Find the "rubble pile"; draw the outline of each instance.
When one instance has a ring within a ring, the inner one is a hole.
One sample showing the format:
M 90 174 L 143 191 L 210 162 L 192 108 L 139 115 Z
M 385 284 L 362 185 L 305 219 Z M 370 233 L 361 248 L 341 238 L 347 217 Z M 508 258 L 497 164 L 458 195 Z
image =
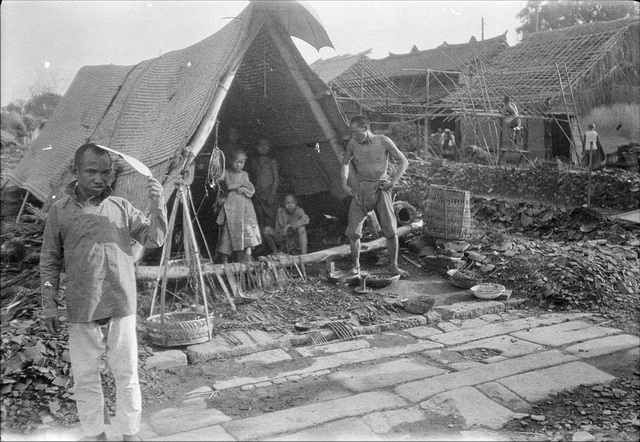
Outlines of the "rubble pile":
M 441 185 L 460 188 L 481 195 L 497 195 L 504 197 L 545 201 L 551 204 L 566 206 L 581 206 L 587 202 L 588 174 L 584 170 L 569 170 L 552 166 L 517 169 L 501 167 L 494 167 L 469 163 L 458 163 L 441 160 L 432 161 L 410 160 L 408 168 L 400 183 L 396 199 L 405 201 L 417 207 L 422 207 L 422 203 L 426 198 L 430 184 Z M 637 209 L 640 198 L 640 174 L 616 168 L 594 171 L 592 175 L 593 191 L 591 202 L 593 206 L 623 211 Z

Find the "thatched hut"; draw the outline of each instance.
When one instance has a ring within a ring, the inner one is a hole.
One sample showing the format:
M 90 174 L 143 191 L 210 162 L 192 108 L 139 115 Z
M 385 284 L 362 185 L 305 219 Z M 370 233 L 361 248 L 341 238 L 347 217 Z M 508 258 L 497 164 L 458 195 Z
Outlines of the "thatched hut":
M 622 128 L 629 131 L 627 138 L 637 137 L 637 119 L 633 123 L 640 101 L 640 20 L 635 18 L 589 23 L 568 28 L 529 34 L 517 45 L 505 49 L 493 58 L 481 58 L 478 71 L 467 77 L 469 81 L 441 101 L 443 115 L 457 114 L 460 118 L 462 142 L 467 145 L 479 145 L 493 150 L 499 145 L 505 148 L 501 127 L 497 127 L 504 96 L 508 95 L 518 106 L 524 122 L 523 145 L 517 147 L 530 151 L 529 158 L 550 159 L 563 157 L 575 161 L 581 133 L 592 120 L 587 118 L 596 108 L 624 104 L 628 111 L 621 121 L 612 121 L 604 125 L 596 123 L 606 149 L 614 149 L 616 143 L 611 135 Z
M 341 207 L 340 165 L 345 141 L 349 137 L 348 127 L 327 87 L 308 66 L 293 43 L 291 36 L 301 38 L 318 49 L 332 44 L 314 12 L 296 2 L 251 2 L 241 13 L 218 32 L 193 45 L 132 66 L 86 66 L 79 71 L 39 137 L 19 164 L 4 179 L 26 190 L 32 199 L 40 201 L 46 211 L 72 179 L 69 169 L 76 148 L 88 141 L 108 146 L 142 161 L 165 186 L 167 200 L 175 191 L 174 181 L 191 168 L 196 169 L 192 187 L 193 201 L 205 230 L 215 223 L 212 207 L 213 199 L 206 186 L 209 157 L 215 145 L 223 142 L 229 129 L 234 126 L 241 132 L 250 156 L 259 137 L 268 137 L 273 147 L 272 153 L 279 162 L 284 192 L 292 191 L 301 197 L 301 203 L 311 216 L 318 211 L 334 215 Z M 146 179 L 124 162 L 118 162 L 115 195 L 124 197 L 143 210 L 148 208 L 145 186 Z M 214 131 L 218 121 L 220 132 Z
M 309 66 L 331 88 L 341 108 L 348 119 L 358 114 L 367 114 L 373 122 L 396 121 L 402 120 L 407 113 L 422 113 L 419 106 L 415 106 L 414 102 L 388 78 L 375 67 L 368 56 L 371 49 L 354 55 L 349 54 L 337 56 L 324 60 L 317 60 Z

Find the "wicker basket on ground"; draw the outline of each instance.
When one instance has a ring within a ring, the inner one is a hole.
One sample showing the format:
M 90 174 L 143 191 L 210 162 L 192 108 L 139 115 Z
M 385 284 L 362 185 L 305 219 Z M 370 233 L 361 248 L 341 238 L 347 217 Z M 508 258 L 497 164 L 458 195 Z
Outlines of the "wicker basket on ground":
M 456 188 L 438 185 L 431 185 L 429 189 L 429 193 L 424 205 L 424 231 L 434 237 L 451 240 L 459 240 L 467 237 L 470 226 L 470 192 Z
M 164 314 L 164 323 L 162 320 L 162 314 L 153 315 L 147 318 L 147 329 L 150 340 L 155 344 L 165 347 L 188 345 L 205 342 L 209 340 L 209 336 L 213 329 L 213 312 L 210 313 L 208 320 L 204 313 L 196 312 L 173 312 Z M 207 329 L 207 321 L 209 326 Z

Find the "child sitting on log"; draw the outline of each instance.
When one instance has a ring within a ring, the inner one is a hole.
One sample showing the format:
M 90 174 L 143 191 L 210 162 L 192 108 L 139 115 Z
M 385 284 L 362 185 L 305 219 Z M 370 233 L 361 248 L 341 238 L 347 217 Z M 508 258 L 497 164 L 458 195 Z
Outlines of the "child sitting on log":
M 263 231 L 263 235 L 266 243 L 271 249 L 273 253 L 302 254 L 307 254 L 307 237 L 306 226 L 310 221 L 303 209 L 297 205 L 297 199 L 295 195 L 291 194 L 287 194 L 284 200 L 284 207 L 278 208 L 275 229 L 266 225 Z

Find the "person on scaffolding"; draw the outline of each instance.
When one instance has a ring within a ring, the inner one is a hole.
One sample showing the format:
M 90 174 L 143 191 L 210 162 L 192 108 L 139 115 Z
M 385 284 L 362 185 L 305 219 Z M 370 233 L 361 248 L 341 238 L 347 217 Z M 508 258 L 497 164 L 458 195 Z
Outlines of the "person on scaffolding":
M 375 135 L 371 132 L 369 119 L 362 114 L 351 118 L 350 126 L 352 137 L 348 143 L 344 155 L 341 172 L 342 186 L 346 193 L 352 197 L 349 213 L 346 234 L 350 239 L 350 247 L 353 266 L 348 276 L 360 276 L 360 250 L 363 224 L 367 215 L 371 210 L 376 209 L 387 245 L 390 270 L 395 274 L 400 274 L 402 278 L 410 276 L 407 272 L 398 267 L 398 246 L 397 224 L 391 194 L 391 190 L 399 181 L 408 167 L 408 161 L 392 140 L 384 135 Z M 354 166 L 358 188 L 353 190 L 348 184 L 351 161 Z M 390 177 L 387 173 L 389 157 L 398 163 L 395 173 Z
M 450 129 L 445 129 L 441 137 L 441 141 L 440 141 L 443 157 L 455 161 L 459 161 L 459 149 L 456 143 L 455 135 L 451 131 Z
M 511 101 L 509 96 L 505 94 L 501 115 L 508 130 L 509 138 L 514 145 L 509 147 L 515 147 L 521 139 L 521 119 L 516 104 Z

